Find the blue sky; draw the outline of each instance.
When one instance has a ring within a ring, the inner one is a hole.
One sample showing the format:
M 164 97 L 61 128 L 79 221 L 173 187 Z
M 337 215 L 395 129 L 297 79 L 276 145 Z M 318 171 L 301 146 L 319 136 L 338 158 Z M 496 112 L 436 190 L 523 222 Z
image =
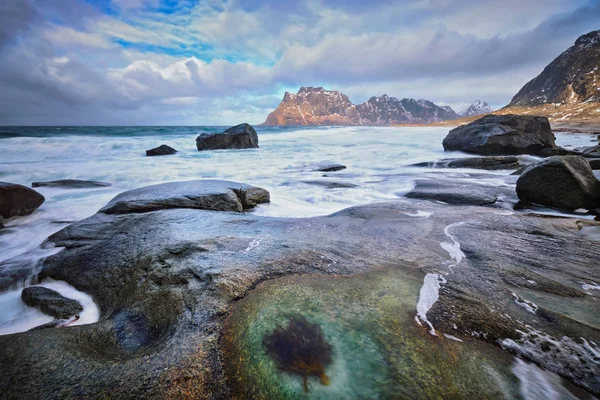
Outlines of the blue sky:
M 507 104 L 520 87 L 535 76 L 580 35 L 600 28 L 600 0 L 506 0 L 502 1 L 440 0 L 371 1 L 311 0 L 287 1 L 243 0 L 0 0 L 0 124 L 91 124 L 95 125 L 132 124 L 213 124 L 260 123 L 278 103 L 286 90 L 295 92 L 301 86 L 321 86 L 346 93 L 355 104 L 385 93 L 391 96 L 423 98 L 458 109 L 479 98 L 497 107 Z

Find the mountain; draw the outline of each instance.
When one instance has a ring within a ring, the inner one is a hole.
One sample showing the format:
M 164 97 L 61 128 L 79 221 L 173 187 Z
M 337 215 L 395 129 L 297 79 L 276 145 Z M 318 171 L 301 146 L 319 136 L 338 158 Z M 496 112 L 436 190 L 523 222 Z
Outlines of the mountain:
M 458 116 L 462 118 L 488 114 L 493 112 L 493 109 L 489 106 L 487 102 L 479 100 L 477 100 L 469 106 L 458 113 Z
M 443 121 L 459 117 L 450 107 L 441 107 L 427 100 L 417 100 L 405 98 L 401 100 L 385 95 L 378 97 L 372 97 L 366 102 L 356 105 L 352 104 L 346 95 L 337 91 L 326 90 L 321 87 L 301 87 L 297 94 L 286 92 L 282 101 L 274 112 L 269 114 L 264 125 L 361 125 L 384 126 L 405 123 L 427 123 Z
M 600 102 L 600 30 L 589 33 L 578 38 L 573 46 L 569 48 L 547 66 L 540 74 L 525 85 L 513 98 L 508 106 L 536 106 L 546 104 L 578 104 L 586 102 Z

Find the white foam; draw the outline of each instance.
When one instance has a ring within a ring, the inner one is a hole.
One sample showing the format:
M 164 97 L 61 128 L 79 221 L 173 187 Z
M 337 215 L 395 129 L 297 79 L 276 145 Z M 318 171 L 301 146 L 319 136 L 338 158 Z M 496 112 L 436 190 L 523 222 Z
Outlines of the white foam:
M 434 213 L 430 212 L 422 211 L 419 210 L 414 213 L 403 213 L 406 215 L 410 217 L 421 218 L 427 218 L 429 217 Z
M 519 306 L 523 308 L 527 311 L 535 315 L 538 309 L 538 306 L 532 302 L 522 298 L 515 293 L 513 291 L 512 294 L 515 299 L 515 303 Z
M 454 267 L 458 265 L 465 257 L 465 256 L 460 247 L 460 243 L 450 234 L 450 228 L 458 226 L 465 224 L 465 222 L 459 222 L 448 225 L 444 230 L 445 235 L 452 241 L 450 242 L 441 242 L 440 245 L 443 249 L 447 251 L 450 256 L 454 261 L 454 264 L 449 267 Z
M 448 339 L 454 341 L 459 342 L 463 342 L 463 340 L 458 338 L 455 336 L 448 334 L 444 333 L 443 336 Z
M 438 336 L 433 326 L 427 318 L 427 313 L 431 308 L 439 299 L 439 290 L 442 284 L 446 283 L 446 281 L 441 275 L 433 273 L 429 273 L 425 275 L 423 286 L 421 287 L 417 306 L 417 316 L 419 320 L 426 324 L 429 328 L 429 332 L 431 335 Z
M 600 285 L 599 285 L 594 282 L 591 283 L 593 284 L 581 283 L 581 286 L 584 291 L 595 290 L 600 290 Z
M 560 376 L 544 370 L 531 363 L 526 362 L 517 357 L 515 357 L 512 369 L 513 374 L 519 379 L 519 386 L 520 392 L 524 399 L 533 400 L 555 400 L 578 399 L 574 396 L 563 386 Z
M 25 305 L 21 299 L 21 294 L 22 288 L 9 291 L 0 294 L 0 309 L 2 312 L 0 315 L 0 335 L 4 335 L 14 333 L 26 331 L 38 326 L 51 322 L 54 318 L 43 313 L 35 308 Z M 82 305 L 83 309 L 78 320 L 69 323 L 69 326 L 81 325 L 93 323 L 98 321 L 100 315 L 98 306 L 96 305 L 91 296 L 79 291 L 64 281 L 59 281 L 48 279 L 35 286 L 42 286 L 56 291 L 65 297 L 78 301 Z

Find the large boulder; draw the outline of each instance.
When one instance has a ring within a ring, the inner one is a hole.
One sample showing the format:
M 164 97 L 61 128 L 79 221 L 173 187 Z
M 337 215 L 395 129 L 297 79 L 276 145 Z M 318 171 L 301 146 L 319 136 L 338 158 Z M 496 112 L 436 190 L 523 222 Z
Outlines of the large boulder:
M 79 314 L 84 310 L 80 303 L 75 300 L 64 297 L 60 293 L 48 288 L 40 286 L 33 286 L 22 289 L 21 296 L 22 301 L 28 306 L 37 308 L 44 313 L 58 319 L 66 319 Z
M 97 181 L 92 181 L 73 179 L 64 179 L 62 180 L 35 182 L 31 183 L 33 188 L 42 187 L 47 187 L 69 189 L 83 189 L 88 188 L 109 187 L 112 185 L 109 183 Z
M 452 129 L 443 141 L 443 146 L 446 151 L 454 150 L 477 154 L 491 155 L 538 154 L 544 149 L 556 147 L 555 140 L 548 119 L 544 117 L 512 115 L 488 115 L 466 125 Z
M 177 150 L 167 145 L 164 144 L 160 146 L 149 150 L 146 150 L 146 156 L 160 156 L 176 154 Z
M 244 123 L 230 128 L 221 133 L 204 133 L 198 136 L 196 140 L 196 143 L 198 151 L 224 149 L 235 149 L 258 148 L 258 136 L 254 128 L 250 124 Z
M 34 211 L 46 200 L 42 195 L 35 191 L 22 185 L 4 182 L 0 182 L 0 216 L 7 218 L 31 214 Z
M 538 204 L 556 208 L 572 210 L 580 208 L 592 209 L 600 207 L 600 182 L 594 177 L 591 167 L 587 160 L 579 156 L 553 156 L 531 165 L 524 170 L 517 181 L 516 189 L 519 199 L 526 202 Z
M 99 211 L 106 214 L 119 214 L 149 212 L 163 209 L 182 208 L 202 209 L 209 210 L 242 212 L 259 204 L 269 202 L 269 192 L 261 188 L 235 182 L 212 180 L 198 180 L 194 181 L 174 182 L 143 187 L 119 194 Z

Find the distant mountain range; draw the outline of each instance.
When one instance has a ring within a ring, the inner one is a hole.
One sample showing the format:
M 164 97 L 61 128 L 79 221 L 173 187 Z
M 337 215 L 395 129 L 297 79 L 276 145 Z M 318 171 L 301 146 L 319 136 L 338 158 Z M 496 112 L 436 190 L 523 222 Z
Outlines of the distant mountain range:
M 469 117 L 482 115 L 492 113 L 493 109 L 489 106 L 487 102 L 478 100 L 475 101 L 475 102 L 465 109 L 464 109 L 458 113 L 458 116 L 462 118 L 465 117 Z
M 342 125 L 355 125 L 386 126 L 405 123 L 428 123 L 445 121 L 459 118 L 463 114 L 458 114 L 448 106 L 439 106 L 428 100 L 405 98 L 400 100 L 396 98 L 385 95 L 378 97 L 371 97 L 367 102 L 355 105 L 342 92 L 327 90 L 321 87 L 301 87 L 296 94 L 286 92 L 278 108 L 268 115 L 264 125 L 280 126 L 284 125 L 303 126 Z M 484 114 L 492 111 L 486 103 L 478 100 L 465 110 L 468 116 Z

